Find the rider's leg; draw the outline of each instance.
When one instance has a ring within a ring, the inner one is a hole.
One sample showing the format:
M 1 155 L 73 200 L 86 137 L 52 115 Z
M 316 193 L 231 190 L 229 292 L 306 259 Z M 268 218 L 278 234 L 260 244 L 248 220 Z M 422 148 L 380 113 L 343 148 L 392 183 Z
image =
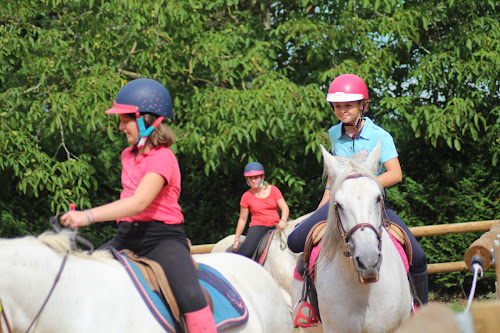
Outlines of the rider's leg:
M 198 278 L 197 272 L 193 263 L 186 235 L 184 233 L 182 225 L 168 225 L 161 223 L 147 230 L 143 238 L 148 245 L 156 241 L 156 245 L 150 247 L 151 251 L 141 254 L 146 257 L 159 263 L 164 270 L 180 310 L 185 316 L 189 332 L 216 332 L 215 323 L 213 317 L 202 290 Z
M 300 222 L 288 237 L 288 246 L 293 252 L 298 253 L 303 251 L 307 237 L 311 229 L 319 222 L 326 220 L 328 216 L 329 202 L 322 206 L 307 218 Z M 314 308 L 306 299 L 302 299 L 296 306 L 294 310 L 294 324 L 303 327 L 313 327 L 317 325 L 318 317 Z M 300 276 L 305 272 L 305 265 L 303 255 L 298 258 L 296 270 Z M 306 277 L 303 283 L 311 283 Z
M 255 251 L 260 241 L 270 228 L 265 226 L 253 226 L 249 228 L 244 241 L 241 246 L 238 250 L 238 253 L 247 257 L 252 258 Z
M 293 231 L 289 234 L 287 243 L 290 250 L 296 253 L 303 252 L 307 236 L 312 227 L 319 222 L 326 220 L 328 216 L 329 202 L 328 202 L 322 206 L 311 215 L 298 224 Z
M 410 273 L 415 287 L 415 291 L 422 304 L 428 304 L 428 280 L 426 256 L 423 250 L 409 229 L 401 219 L 390 207 L 386 206 L 385 209 L 387 216 L 386 216 L 388 220 L 395 223 L 404 230 L 409 237 L 413 253 L 412 265 L 410 267 Z

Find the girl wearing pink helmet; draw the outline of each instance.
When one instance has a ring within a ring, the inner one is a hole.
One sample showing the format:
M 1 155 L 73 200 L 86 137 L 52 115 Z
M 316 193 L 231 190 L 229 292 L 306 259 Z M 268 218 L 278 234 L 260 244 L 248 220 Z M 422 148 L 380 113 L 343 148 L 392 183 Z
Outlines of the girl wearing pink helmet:
M 180 310 L 184 316 L 187 328 L 190 333 L 196 332 L 217 333 L 213 316 L 202 291 L 190 253 L 189 242 L 183 228 L 184 218 L 178 201 L 181 189 L 181 177 L 180 170 L 176 157 L 170 147 L 174 142 L 173 131 L 161 120 L 172 117 L 172 102 L 168 91 L 161 83 L 150 79 L 138 79 L 128 83 L 118 92 L 113 107 L 105 112 L 119 115 L 120 121 L 119 129 L 125 134 L 127 141 L 132 145 L 123 150 L 121 155 L 122 169 L 122 191 L 119 200 L 83 211 L 68 212 L 61 217 L 61 223 L 72 228 L 87 226 L 94 223 L 116 220 L 118 224 L 118 233 L 103 247 L 112 247 L 117 250 L 128 249 L 139 255 L 158 262 L 163 269 L 171 286 Z
M 289 215 L 289 208 L 282 194 L 278 188 L 264 181 L 264 167 L 258 162 L 251 162 L 245 167 L 244 174 L 247 184 L 251 188 L 244 193 L 240 201 L 240 215 L 235 234 L 235 239 L 232 250 L 251 259 L 261 239 L 267 231 L 276 227 L 280 229 L 284 228 Z M 239 239 L 245 228 L 248 218 L 250 212 L 251 220 L 245 240 L 240 246 Z M 278 213 L 278 208 L 281 212 L 281 219 Z
M 349 157 L 357 153 L 368 154 L 372 151 L 379 140 L 381 140 L 381 155 L 379 165 L 378 179 L 384 188 L 397 184 L 402 180 L 402 172 L 393 138 L 388 132 L 376 124 L 369 118 L 364 115 L 369 103 L 368 90 L 366 84 L 359 76 L 352 74 L 343 74 L 334 79 L 329 88 L 326 99 L 332 107 L 336 116 L 341 121 L 336 125 L 332 126 L 328 131 L 332 145 L 332 154 Z M 413 251 L 413 259 L 410 271 L 418 298 L 423 305 L 428 302 L 428 281 L 426 255 L 409 229 L 405 224 L 386 202 L 385 206 L 386 218 L 401 227 L 409 236 Z M 309 231 L 316 223 L 327 219 L 329 206 L 330 186 L 330 179 L 328 179 L 324 194 L 316 211 L 308 218 L 301 222 L 288 238 L 288 245 L 291 250 L 297 253 L 303 251 L 306 238 Z

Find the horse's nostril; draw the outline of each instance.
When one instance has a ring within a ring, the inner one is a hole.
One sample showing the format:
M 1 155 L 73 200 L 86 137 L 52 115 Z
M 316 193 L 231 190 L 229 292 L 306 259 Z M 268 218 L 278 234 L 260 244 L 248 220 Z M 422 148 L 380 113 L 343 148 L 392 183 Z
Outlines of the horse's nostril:
M 360 257 L 356 257 L 355 259 L 357 263 L 358 268 L 362 270 L 367 268 L 365 266 L 362 262 L 361 263 Z

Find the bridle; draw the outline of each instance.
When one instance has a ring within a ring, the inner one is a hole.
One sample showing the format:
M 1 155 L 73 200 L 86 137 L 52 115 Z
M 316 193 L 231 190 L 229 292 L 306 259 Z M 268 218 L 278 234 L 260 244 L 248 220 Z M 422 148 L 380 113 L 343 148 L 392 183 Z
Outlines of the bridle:
M 378 250 L 381 251 L 382 239 L 383 217 L 381 223 L 378 229 L 371 224 L 367 223 L 359 223 L 354 226 L 347 232 L 345 230 L 342 224 L 339 212 L 338 204 L 334 203 L 334 208 L 336 219 L 336 226 L 343 241 L 340 243 L 340 247 L 342 248 L 344 256 L 353 259 L 353 256 L 349 242 L 353 234 L 358 230 L 362 231 L 366 228 L 371 229 L 376 234 L 378 242 Z M 344 180 L 365 177 L 367 176 L 360 174 L 354 174 L 349 176 Z M 384 208 L 384 204 L 381 200 L 381 211 L 383 212 Z

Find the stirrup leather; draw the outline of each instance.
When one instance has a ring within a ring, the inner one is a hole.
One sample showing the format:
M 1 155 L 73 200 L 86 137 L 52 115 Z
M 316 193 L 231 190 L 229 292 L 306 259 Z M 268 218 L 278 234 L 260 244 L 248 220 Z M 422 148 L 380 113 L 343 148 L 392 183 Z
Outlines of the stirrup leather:
M 317 327 L 318 323 L 318 317 L 314 308 L 309 302 L 305 301 L 299 301 L 295 307 L 294 316 L 294 325 L 301 327 Z

